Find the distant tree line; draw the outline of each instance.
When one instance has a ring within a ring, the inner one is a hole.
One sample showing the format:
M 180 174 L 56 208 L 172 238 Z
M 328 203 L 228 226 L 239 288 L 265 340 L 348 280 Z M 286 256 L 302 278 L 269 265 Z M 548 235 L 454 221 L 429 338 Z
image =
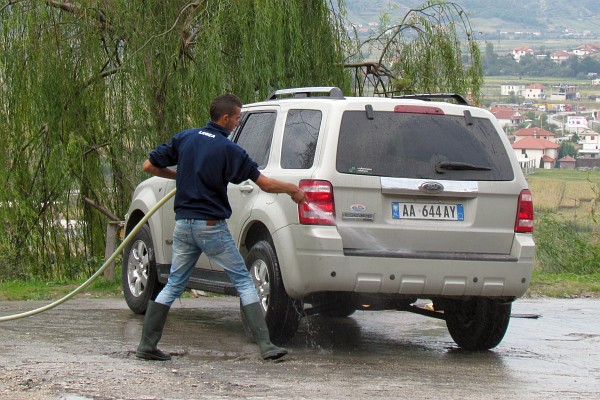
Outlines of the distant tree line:
M 587 79 L 589 73 L 597 73 L 600 77 L 600 61 L 590 56 L 581 58 L 574 56 L 561 63 L 556 63 L 550 59 L 551 52 L 545 52 L 546 58 L 539 58 L 529 55 L 521 57 L 519 62 L 516 62 L 511 55 L 499 55 L 494 52 L 493 44 L 488 42 L 485 49 L 483 60 L 483 68 L 485 76 L 498 76 L 505 75 L 539 77 L 555 77 L 566 78 Z

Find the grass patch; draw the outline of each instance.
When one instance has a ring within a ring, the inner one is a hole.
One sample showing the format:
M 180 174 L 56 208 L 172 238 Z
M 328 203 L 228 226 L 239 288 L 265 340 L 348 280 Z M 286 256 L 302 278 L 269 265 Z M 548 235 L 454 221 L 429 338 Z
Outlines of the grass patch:
M 542 273 L 538 271 L 534 271 L 531 281 L 531 284 L 526 296 L 529 297 L 539 297 L 568 298 L 585 297 L 600 298 L 600 273 L 584 275 L 579 275 L 568 273 Z
M 0 301 L 35 300 L 40 300 L 53 301 L 63 297 L 71 292 L 81 285 L 85 281 L 77 281 L 73 280 L 65 281 L 45 281 L 37 280 L 19 281 L 4 281 L 0 282 Z M 75 297 L 96 298 L 105 298 L 122 296 L 121 283 L 119 278 L 114 282 L 110 282 L 101 277 L 99 277 L 82 292 Z
M 545 273 L 534 271 L 529 289 L 525 297 L 537 297 L 568 298 L 585 297 L 600 298 L 600 273 L 585 275 L 579 275 L 568 273 Z M 54 301 L 66 295 L 78 287 L 82 282 L 69 281 L 65 282 L 45 282 L 37 280 L 31 281 L 8 281 L 0 282 L 0 301 L 29 301 L 33 300 Z M 81 293 L 75 297 L 80 298 L 105 298 L 122 297 L 121 285 L 119 281 L 109 282 L 100 277 Z M 185 291 L 184 297 L 190 297 L 189 291 Z
M 565 180 L 572 181 L 590 181 L 599 184 L 600 182 L 600 171 L 589 170 L 589 171 L 572 170 L 562 169 L 536 169 L 535 173 L 526 178 L 539 179 Z

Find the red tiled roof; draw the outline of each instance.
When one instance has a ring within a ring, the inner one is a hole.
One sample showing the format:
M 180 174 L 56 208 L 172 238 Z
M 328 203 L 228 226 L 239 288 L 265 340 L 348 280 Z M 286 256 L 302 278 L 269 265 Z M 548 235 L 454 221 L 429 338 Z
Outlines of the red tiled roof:
M 553 137 L 556 135 L 555 134 L 549 131 L 540 128 L 534 127 L 536 128 L 524 128 L 520 129 L 515 132 L 515 136 L 528 136 L 539 137 L 544 136 Z
M 553 162 L 556 160 L 552 157 L 547 155 L 545 155 L 542 157 L 542 161 L 547 162 Z
M 575 49 L 581 50 L 585 50 L 594 52 L 600 49 L 600 45 L 594 44 L 584 44 L 579 46 Z
M 524 119 L 524 117 L 514 110 L 499 109 L 493 112 L 494 116 L 498 119 Z
M 531 137 L 527 137 L 512 144 L 513 149 L 533 149 L 538 150 L 551 149 L 555 149 L 560 148 L 560 145 L 554 143 L 547 140 Z
M 572 157 L 568 155 L 558 160 L 560 162 L 576 162 L 576 160 Z
M 514 112 L 518 111 L 516 106 L 502 105 L 494 105 L 490 108 L 490 112 L 491 112 L 494 114 L 499 111 L 508 111 L 512 110 Z
M 527 46 L 520 46 L 516 48 L 512 51 L 519 52 L 524 52 L 533 51 L 532 49 Z
M 545 86 L 541 84 L 535 83 L 536 84 L 532 84 L 528 86 L 527 85 L 527 89 L 545 89 Z

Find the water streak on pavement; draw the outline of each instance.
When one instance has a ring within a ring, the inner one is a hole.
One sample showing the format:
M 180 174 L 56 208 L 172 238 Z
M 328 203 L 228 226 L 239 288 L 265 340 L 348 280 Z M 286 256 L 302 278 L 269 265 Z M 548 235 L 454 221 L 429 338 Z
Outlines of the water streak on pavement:
M 303 322 L 297 335 L 288 345 L 291 354 L 281 363 L 265 363 L 259 359 L 256 346 L 248 341 L 240 322 L 237 298 L 222 297 L 184 300 L 173 305 L 160 347 L 175 354 L 173 361 L 163 363 L 139 361 L 134 356 L 141 329 L 142 317 L 131 313 L 121 299 L 103 300 L 77 299 L 48 312 L 21 320 L 0 323 L 0 335 L 3 344 L 0 356 L 0 398 L 22 399 L 205 398 L 381 398 L 560 399 L 600 398 L 600 301 L 588 299 L 553 300 L 546 299 L 520 300 L 513 305 L 513 317 L 503 342 L 494 351 L 471 353 L 458 349 L 447 332 L 445 322 L 404 312 L 357 312 L 347 319 L 328 319 L 315 316 Z M 2 302 L 0 306 L 0 315 L 22 312 L 43 304 L 39 302 Z M 537 315 L 541 318 L 523 318 Z

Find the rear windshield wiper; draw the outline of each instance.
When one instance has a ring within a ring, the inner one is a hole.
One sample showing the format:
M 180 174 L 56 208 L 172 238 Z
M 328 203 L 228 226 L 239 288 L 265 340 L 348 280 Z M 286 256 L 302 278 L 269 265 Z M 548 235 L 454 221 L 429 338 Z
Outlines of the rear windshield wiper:
M 442 170 L 484 170 L 488 171 L 492 169 L 486 166 L 482 166 L 468 163 L 448 161 L 441 161 L 437 163 L 435 168 L 437 173 L 443 174 L 445 172 Z

